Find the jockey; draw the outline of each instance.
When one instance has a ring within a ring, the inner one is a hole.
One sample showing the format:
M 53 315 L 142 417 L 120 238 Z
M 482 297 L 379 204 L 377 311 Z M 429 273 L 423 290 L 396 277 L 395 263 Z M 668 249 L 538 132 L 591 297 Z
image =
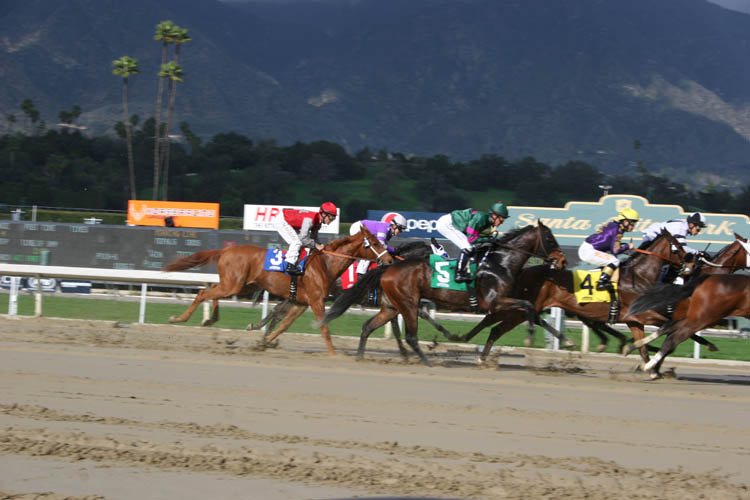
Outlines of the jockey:
M 480 237 L 480 233 L 489 228 L 495 231 L 498 226 L 502 224 L 509 215 L 508 209 L 504 203 L 500 201 L 492 205 L 488 212 L 478 212 L 470 208 L 462 210 L 456 210 L 439 218 L 436 223 L 436 228 L 438 232 L 457 246 L 461 250 L 455 273 L 455 281 L 460 283 L 471 281 L 472 277 L 467 268 L 468 262 L 474 251 L 474 245 L 488 240 L 489 238 L 484 236 Z
M 318 232 L 322 224 L 329 224 L 336 218 L 338 209 L 332 202 L 324 202 L 318 212 L 296 209 L 283 209 L 283 217 L 277 221 L 276 228 L 278 232 L 289 245 L 286 255 L 287 273 L 291 275 L 298 275 L 302 273 L 298 265 L 300 247 L 323 249 L 323 245 L 317 241 Z
M 643 230 L 643 242 L 640 248 L 646 248 L 652 241 L 658 237 L 664 228 L 682 245 L 686 252 L 706 257 L 705 253 L 690 247 L 686 245 L 686 235 L 694 236 L 700 233 L 701 229 L 706 227 L 706 219 L 705 215 L 699 212 L 695 212 L 684 219 L 672 219 L 664 222 L 651 224 Z
M 602 268 L 602 273 L 596 285 L 597 290 L 609 289 L 612 275 L 619 265 L 619 259 L 615 256 L 631 248 L 628 243 L 621 243 L 621 239 L 624 233 L 632 231 L 639 219 L 639 215 L 636 210 L 628 208 L 621 211 L 616 218 L 600 228 L 597 232 L 589 236 L 580 246 L 578 250 L 578 256 L 582 261 Z
M 363 225 L 386 247 L 389 252 L 393 253 L 395 249 L 387 245 L 391 238 L 397 236 L 406 230 L 407 224 L 405 217 L 400 214 L 396 214 L 391 217 L 390 222 L 384 222 L 373 220 L 361 220 L 353 223 L 350 227 L 350 236 L 358 233 Z M 368 260 L 360 260 L 357 267 L 357 273 L 361 275 L 366 273 L 370 263 Z

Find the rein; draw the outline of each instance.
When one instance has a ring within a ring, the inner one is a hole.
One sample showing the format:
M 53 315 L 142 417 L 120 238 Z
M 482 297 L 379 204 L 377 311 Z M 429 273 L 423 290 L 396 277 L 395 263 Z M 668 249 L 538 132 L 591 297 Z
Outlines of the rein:
M 632 248 L 633 251 L 644 254 L 655 256 L 663 260 L 667 261 L 671 263 L 672 262 L 671 258 L 667 257 L 665 257 L 657 253 L 646 250 L 644 250 L 636 248 Z M 671 252 L 670 255 L 671 257 Z
M 372 262 L 377 262 L 388 250 L 386 249 L 382 252 L 378 253 L 373 247 L 371 242 L 365 237 L 363 243 L 366 248 L 368 248 L 373 251 L 376 257 L 374 258 L 366 258 L 356 257 L 324 249 L 319 251 L 325 254 L 345 258 L 352 260 L 366 260 Z

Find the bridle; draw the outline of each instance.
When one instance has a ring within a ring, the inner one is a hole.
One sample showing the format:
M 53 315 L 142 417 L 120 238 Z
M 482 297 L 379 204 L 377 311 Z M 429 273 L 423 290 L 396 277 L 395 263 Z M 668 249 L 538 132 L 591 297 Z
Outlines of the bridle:
M 537 237 L 535 243 L 534 251 L 532 252 L 502 243 L 496 243 L 493 245 L 503 248 L 518 252 L 533 257 L 539 257 L 546 263 L 550 264 L 551 269 L 554 269 L 558 267 L 558 259 L 550 257 L 550 252 L 548 252 L 543 240 L 542 239 L 542 231 L 540 226 L 536 226 L 537 232 Z M 544 255 L 540 255 L 539 249 L 541 249 Z
M 363 246 L 371 250 L 375 254 L 375 258 L 368 258 L 356 257 L 332 251 L 328 250 L 321 250 L 322 253 L 334 256 L 346 258 L 353 260 L 367 260 L 373 262 L 380 261 L 382 256 L 388 252 L 386 247 L 382 252 L 378 252 L 374 247 L 367 236 L 363 234 Z

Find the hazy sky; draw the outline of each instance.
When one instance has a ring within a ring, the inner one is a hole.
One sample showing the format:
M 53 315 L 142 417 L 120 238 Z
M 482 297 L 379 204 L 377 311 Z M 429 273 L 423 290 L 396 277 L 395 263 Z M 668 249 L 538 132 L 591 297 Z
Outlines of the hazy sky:
M 713 3 L 720 5 L 726 8 L 735 10 L 750 14 L 750 0 L 707 0 Z M 288 3 L 298 1 L 305 1 L 310 2 L 322 0 L 222 0 L 228 2 L 255 1 L 283 3 Z

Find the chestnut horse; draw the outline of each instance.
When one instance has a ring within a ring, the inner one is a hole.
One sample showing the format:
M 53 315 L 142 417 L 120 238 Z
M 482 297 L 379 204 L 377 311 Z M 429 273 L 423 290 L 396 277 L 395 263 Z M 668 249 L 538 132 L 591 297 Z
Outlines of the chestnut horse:
M 605 327 L 609 314 L 609 302 L 579 303 L 575 295 L 573 284 L 573 272 L 569 270 L 551 270 L 544 266 L 534 266 L 522 270 L 517 281 L 515 296 L 533 303 L 535 311 L 539 312 L 550 307 L 559 307 L 577 316 L 593 327 Z M 629 304 L 655 282 L 664 264 L 669 263 L 676 267 L 683 262 L 686 253 L 672 235 L 665 231 L 648 248 L 647 252 L 639 251 L 620 264 L 620 275 L 618 283 L 618 294 L 621 302 L 620 319 L 624 317 L 623 311 L 627 312 Z M 524 316 L 517 311 L 499 311 L 486 317 L 468 333 L 463 336 L 448 336 L 451 340 L 467 342 L 483 329 L 498 322 L 492 329 L 480 357 L 481 362 L 485 361 L 494 343 L 504 334 L 525 320 Z M 626 322 L 636 338 L 643 338 L 643 325 L 633 321 Z M 650 360 L 645 346 L 640 349 L 644 362 Z M 672 250 L 673 244 L 677 251 Z
M 187 321 L 198 305 L 207 300 L 213 300 L 214 307 L 211 319 L 203 323 L 205 327 L 218 320 L 218 299 L 240 294 L 247 286 L 255 284 L 277 296 L 288 297 L 290 288 L 290 276 L 283 272 L 264 270 L 264 261 L 268 249 L 251 245 L 237 245 L 221 249 L 201 251 L 181 258 L 164 267 L 164 271 L 180 271 L 216 262 L 219 274 L 220 282 L 208 289 L 200 290 L 193 302 L 181 316 L 169 318 L 172 324 Z M 324 301 L 331 285 L 355 259 L 376 260 L 392 263 L 393 259 L 381 242 L 363 226 L 361 231 L 353 235 L 331 241 L 321 250 L 312 250 L 307 259 L 304 273 L 299 279 L 295 304 L 278 327 L 267 337 L 268 342 L 275 339 L 310 306 L 318 321 L 322 321 L 325 311 Z M 328 327 L 323 325 L 320 329 L 330 354 L 335 354 Z
M 666 356 L 672 353 L 679 344 L 697 332 L 716 324 L 724 317 L 733 316 L 743 316 L 750 319 L 750 276 L 746 275 L 724 274 L 712 274 L 702 276 L 688 284 L 676 296 L 679 305 L 686 308 L 684 316 L 680 319 L 669 322 L 660 329 L 660 334 L 667 336 L 658 353 L 645 365 L 645 369 L 658 376 L 660 368 Z M 675 297 L 663 297 L 664 301 Z
M 696 274 L 684 287 L 666 284 L 655 286 L 636 300 L 630 308 L 629 316 L 651 324 L 664 325 L 660 331 L 634 343 L 634 348 L 644 345 L 662 335 L 669 334 L 676 330 L 675 324 L 690 317 L 691 311 L 695 318 L 700 316 L 697 307 L 691 308 L 692 297 L 699 289 L 701 295 L 705 295 L 707 290 L 715 289 L 717 293 L 722 293 L 720 285 L 724 280 L 718 276 L 726 276 L 738 270 L 750 268 L 750 247 L 746 239 L 735 233 L 735 241 L 725 247 L 710 261 L 705 261 Z M 660 362 L 647 364 L 652 378 L 658 378 L 660 365 L 664 357 L 673 351 L 675 347 L 686 339 L 676 340 L 680 337 L 675 337 L 665 350 L 661 350 Z M 709 318 L 719 313 L 725 314 L 725 302 L 719 302 L 716 309 Z M 666 312 L 668 305 L 674 308 L 670 321 Z M 686 323 L 681 335 L 696 323 Z M 718 322 L 721 318 L 732 314 L 717 317 L 708 327 Z M 694 339 L 702 338 L 691 334 Z M 700 286 L 705 280 L 709 283 Z M 728 282 L 735 284 L 735 279 Z M 693 332 L 706 327 L 702 326 Z
M 363 289 L 378 283 L 383 292 L 381 310 L 363 325 L 357 356 L 359 360 L 363 358 L 367 339 L 372 332 L 400 314 L 404 318 L 406 342 L 427 366 L 431 365 L 419 346 L 417 332 L 420 299 L 428 299 L 440 306 L 458 310 L 469 309 L 468 293 L 464 291 L 430 287 L 433 271 L 428 263 L 423 261 L 405 261 L 372 270 L 351 289 L 339 296 L 330 308 L 322 323 L 326 324 L 344 313 L 354 302 Z M 502 310 L 519 310 L 524 312 L 532 330 L 536 315 L 532 303 L 511 296 L 516 275 L 531 256 L 539 257 L 556 267 L 565 265 L 565 256 L 549 228 L 539 221 L 537 225 L 512 230 L 497 241 L 488 244 L 488 249 L 478 265 L 475 284 L 479 308 L 492 313 Z

